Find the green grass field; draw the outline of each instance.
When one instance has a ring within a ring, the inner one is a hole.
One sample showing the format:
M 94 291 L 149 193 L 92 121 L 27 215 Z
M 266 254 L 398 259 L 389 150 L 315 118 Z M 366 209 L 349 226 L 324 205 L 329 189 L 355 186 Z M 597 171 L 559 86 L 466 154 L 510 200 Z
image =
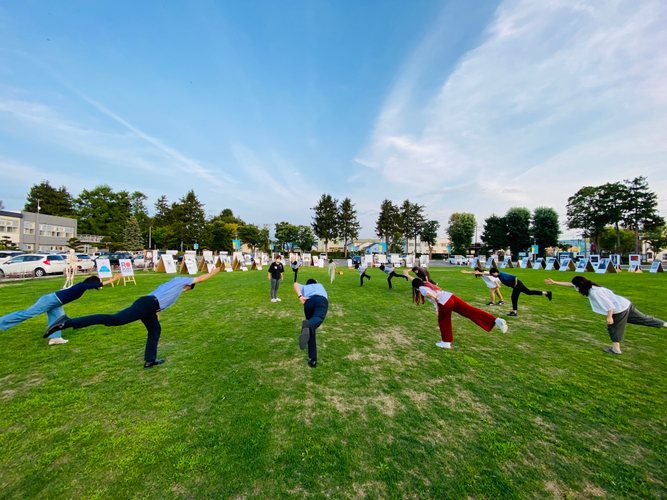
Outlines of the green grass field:
M 168 362 L 150 370 L 142 370 L 145 329 L 141 323 L 113 329 L 98 327 L 63 333 L 69 344 L 49 347 L 43 338 L 45 315 L 0 334 L 0 499 L 204 499 L 399 498 L 404 499 L 667 498 L 667 331 L 628 326 L 622 356 L 605 355 L 600 350 L 610 344 L 603 316 L 592 313 L 588 301 L 573 290 L 553 286 L 554 299 L 521 296 L 519 318 L 508 318 L 510 333 L 487 332 L 455 314 L 453 350 L 442 350 L 433 345 L 440 340 L 434 307 L 412 305 L 409 285 L 397 279 L 391 292 L 382 273 L 371 269 L 372 280 L 360 289 L 357 272 L 345 270 L 328 289 L 330 304 L 329 316 L 318 333 L 319 367 L 310 369 L 297 341 L 303 310 L 291 288 L 291 271 L 280 289 L 281 303 L 270 303 L 266 272 L 223 273 L 183 294 L 177 304 L 161 314 L 162 336 L 157 353 Z M 632 300 L 641 311 L 665 319 L 665 276 L 624 274 L 595 276 L 595 280 Z M 139 272 L 136 285 L 90 292 L 64 309 L 71 316 L 120 310 L 170 277 Z M 511 306 L 485 307 L 489 295 L 483 282 L 452 268 L 431 268 L 434 279 L 466 301 L 496 314 L 509 312 Z M 55 291 L 65 279 L 0 284 L 0 315 L 29 306 L 41 295 Z M 545 288 L 544 277 L 569 281 L 573 273 L 521 270 L 514 272 L 531 288 Z M 325 269 L 301 269 L 301 282 L 311 277 L 327 282 Z

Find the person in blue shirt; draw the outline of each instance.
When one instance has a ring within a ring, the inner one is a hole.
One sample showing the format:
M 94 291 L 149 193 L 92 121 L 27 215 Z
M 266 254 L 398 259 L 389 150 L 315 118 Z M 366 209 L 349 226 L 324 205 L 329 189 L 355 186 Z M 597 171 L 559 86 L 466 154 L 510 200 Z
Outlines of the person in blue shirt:
M 87 290 L 98 289 L 120 279 L 122 275 L 118 274 L 117 276 L 109 280 L 103 282 L 96 276 L 92 276 L 87 278 L 82 282 L 72 286 L 72 287 L 42 296 L 37 302 L 28 308 L 22 311 L 17 311 L 0 317 L 0 331 L 5 331 L 29 319 L 47 313 L 47 326 L 52 325 L 57 319 L 65 314 L 63 306 L 80 298 Z M 69 341 L 62 338 L 61 332 L 57 331 L 49 337 L 49 345 L 57 345 L 66 343 Z
M 313 279 L 309 279 L 304 286 L 294 282 L 293 287 L 299 299 L 304 306 L 304 311 L 306 319 L 303 321 L 301 332 L 299 339 L 299 345 L 302 350 L 308 345 L 308 365 L 313 368 L 317 366 L 316 330 L 325 319 L 328 309 L 328 296 L 323 286 Z
M 478 275 L 490 275 L 499 278 L 502 284 L 513 289 L 511 297 L 513 310 L 507 316 L 518 316 L 518 300 L 521 293 L 528 295 L 545 295 L 550 302 L 552 299 L 552 291 L 537 291 L 528 289 L 516 276 L 499 271 L 496 267 L 492 267 L 489 272 L 485 272 L 477 270 L 467 273 L 472 273 Z
M 114 314 L 102 314 L 92 315 L 76 318 L 70 318 L 64 315 L 54 322 L 44 333 L 45 338 L 60 330 L 70 328 L 79 329 L 95 325 L 103 325 L 108 327 L 124 325 L 141 320 L 147 330 L 147 340 L 145 349 L 144 364 L 145 369 L 164 363 L 165 359 L 157 359 L 157 347 L 161 332 L 158 312 L 165 310 L 176 302 L 182 292 L 193 289 L 195 284 L 206 280 L 218 273 L 221 268 L 215 268 L 210 273 L 193 278 L 187 277 L 177 277 L 160 285 L 157 289 L 145 296 L 139 298 L 129 307 Z

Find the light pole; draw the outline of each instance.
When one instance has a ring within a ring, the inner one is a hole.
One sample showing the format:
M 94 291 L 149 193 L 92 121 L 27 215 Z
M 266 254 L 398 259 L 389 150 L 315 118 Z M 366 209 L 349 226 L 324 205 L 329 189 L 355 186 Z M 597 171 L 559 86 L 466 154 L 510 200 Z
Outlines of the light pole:
M 38 253 L 39 249 L 38 240 L 39 242 L 39 233 L 40 229 L 39 220 L 40 204 L 40 199 L 37 199 L 37 210 L 35 226 L 35 253 Z

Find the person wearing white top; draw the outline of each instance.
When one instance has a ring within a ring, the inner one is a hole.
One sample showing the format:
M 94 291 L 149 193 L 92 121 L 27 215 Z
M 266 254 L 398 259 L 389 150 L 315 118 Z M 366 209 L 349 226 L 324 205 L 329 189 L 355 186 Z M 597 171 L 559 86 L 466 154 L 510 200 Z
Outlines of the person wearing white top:
M 505 303 L 501 293 L 501 282 L 499 277 L 493 276 L 489 274 L 483 274 L 483 272 L 477 271 L 467 271 L 463 270 L 462 273 L 467 274 L 474 274 L 476 278 L 481 276 L 483 280 L 489 289 L 490 293 L 490 302 L 486 304 L 487 306 L 504 305 Z M 495 296 L 497 295 L 500 300 L 495 304 Z
M 489 333 L 496 325 L 504 334 L 509 330 L 505 320 L 494 316 L 480 309 L 471 306 L 451 292 L 445 291 L 431 283 L 425 282 L 421 279 L 410 276 L 407 269 L 403 274 L 412 281 L 413 295 L 413 302 L 419 305 L 424 303 L 425 299 L 432 303 L 438 313 L 438 323 L 441 334 L 441 342 L 435 343 L 438 347 L 450 349 L 453 341 L 452 320 L 452 311 L 469 319 Z
M 557 282 L 551 279 L 543 280 L 548 284 L 572 287 L 582 295 L 589 299 L 593 312 L 606 316 L 608 333 L 612 342 L 612 347 L 603 349 L 603 352 L 613 354 L 621 354 L 620 344 L 623 340 L 626 323 L 659 328 L 667 328 L 667 322 L 646 315 L 637 310 L 631 301 L 581 276 L 575 276 L 570 283 L 566 282 Z
M 364 278 L 370 280 L 371 278 L 372 277 L 366 274 L 367 267 L 365 264 L 361 263 L 356 263 L 355 265 L 355 269 L 357 269 L 359 273 L 360 277 L 360 286 L 364 287 L 363 286 L 363 282 Z
M 387 282 L 388 280 L 389 290 L 393 289 L 391 281 L 393 277 L 397 277 L 404 278 L 408 280 L 407 276 L 400 275 L 395 272 L 395 268 L 394 267 L 389 265 L 381 264 L 379 267 L 381 271 L 386 272 L 384 273 L 388 275 Z

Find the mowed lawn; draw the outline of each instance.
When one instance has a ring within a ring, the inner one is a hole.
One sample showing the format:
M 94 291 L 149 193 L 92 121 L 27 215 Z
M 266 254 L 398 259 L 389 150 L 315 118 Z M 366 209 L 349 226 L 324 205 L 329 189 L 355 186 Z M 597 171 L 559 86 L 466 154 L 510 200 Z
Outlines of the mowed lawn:
M 0 335 L 0 499 L 203 499 L 398 498 L 402 499 L 665 498 L 667 494 L 667 330 L 628 326 L 622 357 L 603 354 L 600 349 L 609 345 L 604 316 L 593 314 L 587 300 L 571 289 L 552 287 L 555 299 L 521 296 L 518 318 L 508 318 L 510 333 L 486 332 L 462 317 L 454 316 L 454 349 L 445 351 L 434 346 L 440 340 L 434 307 L 412 305 L 409 284 L 397 279 L 391 292 L 381 271 L 371 269 L 372 280 L 360 288 L 357 272 L 347 270 L 330 286 L 324 269 L 301 269 L 301 282 L 312 276 L 326 284 L 330 302 L 329 316 L 318 333 L 319 365 L 311 370 L 297 342 L 303 311 L 293 291 L 291 270 L 280 289 L 281 303 L 270 303 L 266 271 L 223 273 L 183 294 L 177 304 L 161 314 L 162 336 L 157 352 L 167 363 L 150 370 L 142 370 L 145 329 L 141 323 L 113 329 L 101 327 L 63 333 L 70 343 L 50 348 L 42 337 L 47 317 L 33 319 Z M 588 275 L 631 300 L 642 312 L 667 319 L 666 275 Z M 172 276 L 139 272 L 136 285 L 90 292 L 64 309 L 71 316 L 118 311 Z M 497 314 L 509 312 L 511 306 L 485 307 L 489 295 L 483 282 L 452 268 L 431 268 L 434 279 L 466 301 Z M 58 290 L 64 278 L 0 284 L 0 315 L 29 306 L 41 295 Z M 574 273 L 512 270 L 531 288 L 545 288 L 542 279 L 570 280 Z M 502 289 L 509 305 L 510 289 Z

